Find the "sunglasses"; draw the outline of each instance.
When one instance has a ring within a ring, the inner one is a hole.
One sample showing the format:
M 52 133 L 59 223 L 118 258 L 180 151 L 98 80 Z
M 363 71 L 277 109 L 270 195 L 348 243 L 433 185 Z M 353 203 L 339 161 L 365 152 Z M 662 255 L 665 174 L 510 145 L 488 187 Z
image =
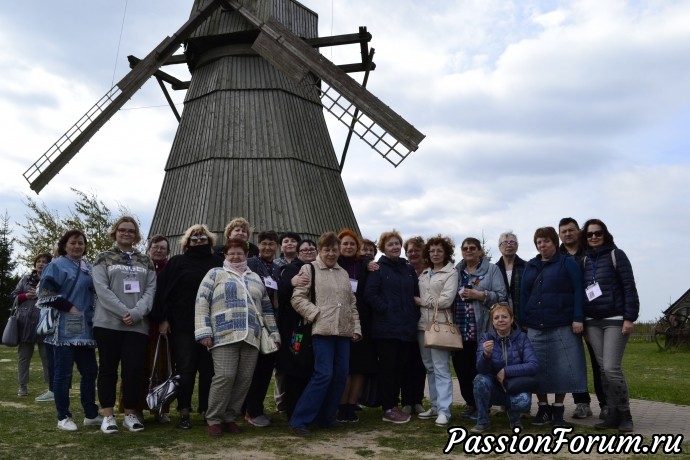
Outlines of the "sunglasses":
M 476 251 L 477 249 L 477 247 L 475 246 L 470 246 L 466 247 L 463 247 L 461 248 L 463 252 Z
M 517 244 L 517 241 L 513 240 L 505 240 L 507 241 L 502 241 L 500 244 L 504 246 L 508 245 L 512 246 Z
M 190 241 L 195 242 L 201 242 L 208 241 L 208 236 L 204 235 L 198 236 L 195 235 L 190 237 Z
M 599 238 L 603 236 L 604 234 L 604 232 L 600 230 L 599 231 L 587 232 L 586 231 L 586 236 L 588 239 L 595 238 L 593 237 Z
M 500 303 L 493 304 L 490 308 L 490 312 L 491 312 L 497 308 L 499 307 L 503 308 L 507 308 L 512 314 L 512 309 L 508 303 L 504 302 L 498 302 Z

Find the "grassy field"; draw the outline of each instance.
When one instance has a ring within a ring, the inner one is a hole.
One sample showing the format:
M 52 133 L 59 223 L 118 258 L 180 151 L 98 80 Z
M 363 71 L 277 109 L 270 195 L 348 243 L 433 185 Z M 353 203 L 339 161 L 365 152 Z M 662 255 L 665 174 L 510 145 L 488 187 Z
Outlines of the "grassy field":
M 242 458 L 267 459 L 276 458 L 319 459 L 328 457 L 333 459 L 372 458 L 396 459 L 439 458 L 448 438 L 446 430 L 430 422 L 416 419 L 407 424 L 395 426 L 381 422 L 379 409 L 367 409 L 359 413 L 362 421 L 337 431 L 315 430 L 308 440 L 295 438 L 288 433 L 287 422 L 283 415 L 275 415 L 273 427 L 261 429 L 242 424 L 243 432 L 238 435 L 227 435 L 216 439 L 208 437 L 202 418 L 193 416 L 194 429 L 186 431 L 176 429 L 173 425 L 159 425 L 147 417 L 146 430 L 140 433 L 121 432 L 107 437 L 96 428 L 83 428 L 80 423 L 83 416 L 79 402 L 77 379 L 72 394 L 72 410 L 80 430 L 71 434 L 56 430 L 55 410 L 53 403 L 34 403 L 33 398 L 44 390 L 40 372 L 40 360 L 35 352 L 31 375 L 30 394 L 28 398 L 17 398 L 16 369 L 16 350 L 0 346 L 0 459 L 90 459 L 199 458 Z M 654 343 L 633 343 L 626 350 L 624 366 L 633 398 L 648 399 L 686 405 L 690 405 L 690 392 L 686 391 L 690 380 L 690 354 L 659 352 Z M 492 417 L 493 430 L 500 433 L 509 433 L 506 417 Z M 526 431 L 533 433 L 549 433 L 548 428 L 527 426 Z M 273 398 L 266 399 L 268 413 L 274 413 Z M 577 427 L 578 434 L 592 432 L 583 427 Z M 462 425 L 470 429 L 473 423 L 462 421 Z M 684 450 L 690 453 L 690 447 L 686 442 Z M 480 458 L 499 458 L 496 454 Z M 456 421 L 458 408 L 453 408 Z

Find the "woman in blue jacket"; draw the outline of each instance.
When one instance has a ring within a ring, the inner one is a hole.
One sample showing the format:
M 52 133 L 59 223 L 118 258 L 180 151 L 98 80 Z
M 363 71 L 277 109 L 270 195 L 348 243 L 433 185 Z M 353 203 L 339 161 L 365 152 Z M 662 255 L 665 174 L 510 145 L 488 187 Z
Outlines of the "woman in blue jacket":
M 539 387 L 536 392 L 538 400 L 538 411 L 532 422 L 533 425 L 545 425 L 551 421 L 554 426 L 564 426 L 564 408 L 563 403 L 566 393 L 587 392 L 584 352 L 580 335 L 583 331 L 583 307 L 584 291 L 582 279 L 582 272 L 573 258 L 560 254 L 558 250 L 558 235 L 553 227 L 545 227 L 535 230 L 534 242 L 539 254 L 528 262 L 523 273 L 521 293 L 520 326 L 528 328 L 528 336 L 534 348 L 539 364 Z M 556 394 L 553 406 L 548 405 L 547 393 Z
M 617 248 L 605 224 L 600 219 L 590 219 L 584 225 L 581 234 L 581 245 L 587 250 L 583 261 L 586 299 L 584 307 L 586 336 L 593 349 L 598 363 L 602 371 L 602 380 L 608 407 L 608 417 L 602 422 L 594 426 L 599 429 L 617 428 L 621 431 L 633 431 L 633 423 L 630 411 L 628 389 L 621 367 L 623 354 L 629 337 L 639 313 L 639 300 L 631 264 L 625 253 Z
M 415 297 L 419 298 L 419 290 L 418 279 L 415 271 L 404 258 L 400 257 L 403 239 L 396 230 L 382 233 L 377 246 L 382 249 L 384 254 L 378 261 L 379 270 L 370 273 L 365 289 L 364 299 L 372 308 L 372 327 L 371 336 L 375 343 L 379 361 L 379 389 L 383 411 L 383 421 L 395 423 L 408 423 L 411 416 L 403 412 L 396 406 L 401 387 L 401 380 L 410 347 L 417 345 L 417 323 L 421 312 L 415 303 Z
M 44 341 L 52 347 L 54 364 L 53 389 L 58 421 L 57 428 L 66 431 L 74 431 L 78 430 L 70 409 L 70 387 L 72 383 L 73 368 L 75 364 L 81 375 L 79 391 L 84 415 L 83 426 L 100 426 L 102 421 L 95 402 L 96 394 L 96 379 L 98 368 L 96 357 L 96 342 L 93 335 L 94 291 L 91 265 L 83 259 L 88 246 L 87 238 L 82 231 L 74 229 L 66 232 L 58 242 L 57 252 L 60 256 L 49 264 L 43 271 L 39 285 L 37 306 L 58 310 L 59 314 L 55 331 L 47 336 Z
M 477 407 L 477 424 L 470 430 L 477 433 L 482 432 L 489 428 L 489 410 L 492 405 L 501 405 L 507 408 L 511 428 L 520 427 L 520 414 L 529 408 L 531 403 L 531 394 L 527 392 L 522 392 L 515 394 L 508 394 L 505 390 L 503 385 L 506 378 L 525 376 L 535 376 L 538 370 L 538 362 L 533 348 L 526 334 L 517 328 L 513 328 L 513 314 L 512 309 L 506 301 L 491 306 L 491 315 L 493 328 L 482 336 L 477 352 L 476 360 L 478 373 L 474 380 L 474 396 Z

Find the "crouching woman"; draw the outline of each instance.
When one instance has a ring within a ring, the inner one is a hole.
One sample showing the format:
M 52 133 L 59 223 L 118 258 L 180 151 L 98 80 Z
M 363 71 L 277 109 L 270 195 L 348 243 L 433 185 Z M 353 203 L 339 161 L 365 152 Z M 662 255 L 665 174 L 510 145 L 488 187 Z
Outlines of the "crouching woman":
M 492 306 L 490 311 L 493 326 L 481 339 L 477 353 L 477 375 L 473 382 L 473 389 L 477 407 L 477 423 L 470 431 L 478 433 L 489 429 L 489 410 L 492 405 L 506 406 L 511 428 L 520 427 L 520 413 L 530 408 L 531 400 L 530 387 L 535 387 L 538 362 L 531 344 L 526 334 L 517 328 L 513 328 L 513 313 L 511 308 L 505 301 Z M 516 391 L 512 389 L 508 381 L 514 379 L 514 383 L 520 382 Z

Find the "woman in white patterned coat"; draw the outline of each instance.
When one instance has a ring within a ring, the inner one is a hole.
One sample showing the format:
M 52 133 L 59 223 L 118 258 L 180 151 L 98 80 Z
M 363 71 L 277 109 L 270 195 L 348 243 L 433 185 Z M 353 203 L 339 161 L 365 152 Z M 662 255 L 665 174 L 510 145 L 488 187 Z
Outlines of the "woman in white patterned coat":
M 240 431 L 235 421 L 241 413 L 241 407 L 247 395 L 259 352 L 261 327 L 259 318 L 260 314 L 274 341 L 279 344 L 280 340 L 271 303 L 264 285 L 259 276 L 247 268 L 247 242 L 232 237 L 224 247 L 225 260 L 223 267 L 211 269 L 201 282 L 195 304 L 195 339 L 201 344 L 209 348 L 213 359 L 215 373 L 212 380 L 206 417 L 209 436 L 221 436 L 223 432 L 236 433 Z

